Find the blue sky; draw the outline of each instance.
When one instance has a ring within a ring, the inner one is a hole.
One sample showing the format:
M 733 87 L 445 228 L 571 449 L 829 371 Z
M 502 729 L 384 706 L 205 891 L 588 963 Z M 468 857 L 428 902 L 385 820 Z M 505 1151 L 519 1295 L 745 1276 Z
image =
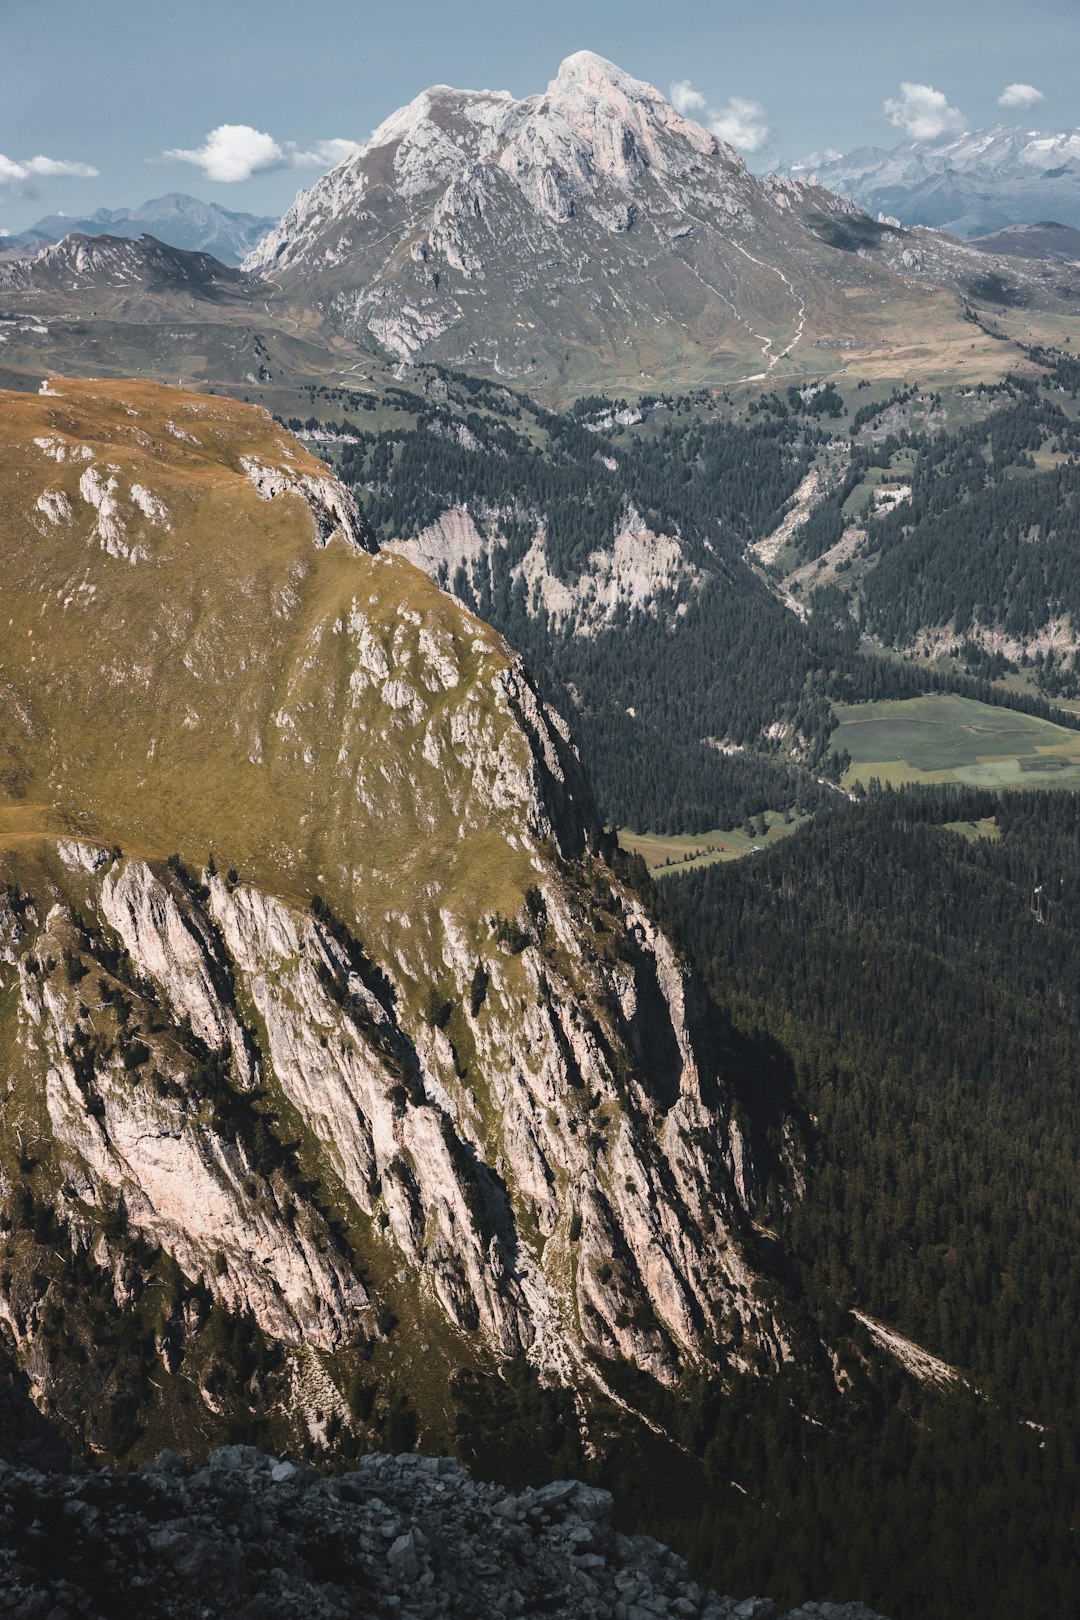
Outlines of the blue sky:
M 694 114 L 743 139 L 745 158 L 757 169 L 825 146 L 894 145 L 905 133 L 885 111 L 886 101 L 899 104 L 895 115 L 976 127 L 1002 119 L 1049 131 L 1080 124 L 1080 5 L 1077 0 L 903 0 L 663 0 L 640 6 L 632 0 L 440 0 L 318 0 L 172 0 L 0 0 L 0 230 L 19 230 L 46 212 L 83 213 L 101 206 L 134 205 L 168 190 L 183 190 L 237 209 L 275 215 L 344 149 L 327 143 L 363 140 L 386 114 L 434 81 L 527 94 L 543 89 L 564 56 L 587 47 L 664 89 L 682 82 Z M 1021 94 L 1016 111 L 1002 111 L 997 98 L 1010 83 L 1033 88 L 1042 100 Z M 223 126 L 246 133 L 207 137 Z M 921 93 L 904 97 L 904 81 Z

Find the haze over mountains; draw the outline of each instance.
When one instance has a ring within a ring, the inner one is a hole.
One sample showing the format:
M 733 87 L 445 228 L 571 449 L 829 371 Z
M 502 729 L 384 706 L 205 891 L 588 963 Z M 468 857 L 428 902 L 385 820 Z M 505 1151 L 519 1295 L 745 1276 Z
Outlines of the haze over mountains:
M 984 129 L 924 140 L 906 140 L 890 150 L 868 145 L 843 154 L 830 149 L 782 166 L 782 171 L 799 180 L 815 179 L 823 186 L 852 200 L 876 218 L 881 213 L 909 226 L 927 226 L 963 237 L 979 236 L 1010 226 L 1049 221 L 1080 228 L 1080 131 L 1045 133 L 1003 124 Z
M 171 193 L 148 201 L 137 208 L 102 208 L 85 217 L 56 214 L 45 216 L 23 231 L 0 240 L 0 249 L 26 251 L 58 241 L 71 234 L 138 238 L 145 234 L 176 248 L 211 254 L 225 264 L 238 264 L 276 222 L 271 218 L 231 211 L 218 204 L 207 203 L 183 193 Z

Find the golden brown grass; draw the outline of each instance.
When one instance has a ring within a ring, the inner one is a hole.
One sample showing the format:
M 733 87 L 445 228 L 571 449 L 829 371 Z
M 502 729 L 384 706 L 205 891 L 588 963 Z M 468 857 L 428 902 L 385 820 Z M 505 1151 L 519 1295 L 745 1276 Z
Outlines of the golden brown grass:
M 501 749 L 508 765 L 528 768 L 525 740 L 496 700 L 495 682 L 509 660 L 503 643 L 400 557 L 363 554 L 340 540 L 317 550 L 306 503 L 292 495 L 261 501 L 238 462 L 242 454 L 324 477 L 326 469 L 258 409 L 139 383 L 61 382 L 57 398 L 0 393 L 0 541 L 5 581 L 0 630 L 0 838 L 67 829 L 135 853 L 216 862 L 287 897 L 305 900 L 315 891 L 418 963 L 441 905 L 470 920 L 516 913 L 536 873 L 522 843 L 524 809 L 492 810 L 486 773 Z M 146 556 L 134 564 L 104 551 L 78 483 L 87 466 L 116 479 L 121 497 L 137 481 L 166 504 L 170 528 L 149 525 L 123 498 L 123 517 Z M 390 706 L 378 681 L 355 690 L 356 636 L 347 626 L 355 613 L 391 666 L 421 697 L 421 717 Z M 425 687 L 421 635 L 434 637 L 456 661 L 462 678 L 449 692 Z M 65 494 L 72 520 L 52 524 L 34 508 L 44 490 Z M 487 762 L 477 778 L 454 737 L 467 720 Z M 36 437 L 61 440 L 68 454 L 60 464 L 32 443 Z M 443 752 L 437 763 L 424 755 L 429 731 Z M 170 434 L 168 421 L 199 440 L 195 446 Z

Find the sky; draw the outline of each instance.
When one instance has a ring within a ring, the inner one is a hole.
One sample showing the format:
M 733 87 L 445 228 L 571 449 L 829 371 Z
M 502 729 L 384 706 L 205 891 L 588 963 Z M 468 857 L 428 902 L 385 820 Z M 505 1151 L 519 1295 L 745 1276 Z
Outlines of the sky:
M 168 191 L 183 191 L 237 210 L 274 216 L 390 113 L 432 83 L 507 90 L 520 97 L 543 90 L 565 55 L 592 49 L 673 96 L 682 109 L 733 142 L 757 171 L 829 147 L 839 150 L 1005 121 L 1048 131 L 1080 126 L 1080 0 L 766 0 L 541 0 L 378 0 L 88 0 L 0 0 L 0 232 L 20 231 L 46 213 L 87 214 L 100 207 L 133 206 Z

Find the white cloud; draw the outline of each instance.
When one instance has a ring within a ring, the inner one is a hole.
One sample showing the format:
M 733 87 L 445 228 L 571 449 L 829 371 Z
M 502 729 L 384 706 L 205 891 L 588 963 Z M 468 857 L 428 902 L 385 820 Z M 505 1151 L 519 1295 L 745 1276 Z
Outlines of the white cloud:
M 957 108 L 950 106 L 944 93 L 930 86 L 904 81 L 901 85 L 901 97 L 885 100 L 884 110 L 893 124 L 904 129 L 908 136 L 916 140 L 930 140 L 964 127 L 964 116 Z
M 741 97 L 732 97 L 727 106 L 721 109 L 710 109 L 708 127 L 713 134 L 740 150 L 755 153 L 765 146 L 769 138 L 769 127 L 765 120 L 765 109 L 759 102 Z
M 309 167 L 320 166 L 324 168 L 334 167 L 361 149 L 360 143 L 342 138 L 332 138 L 315 142 L 312 148 L 304 150 L 293 149 L 294 143 L 286 143 L 290 150 L 290 161 L 293 167 Z
M 273 137 L 245 124 L 222 124 L 210 132 L 202 146 L 195 149 L 168 149 L 164 157 L 189 163 L 202 169 L 210 180 L 225 183 L 246 181 L 255 174 L 285 167 L 287 160 L 283 149 Z
M 210 132 L 202 146 L 194 149 L 169 149 L 163 154 L 165 158 L 187 162 L 201 168 L 210 180 L 227 183 L 247 181 L 256 174 L 289 168 L 318 167 L 329 170 L 360 148 L 357 142 L 340 138 L 332 138 L 315 142 L 310 148 L 302 149 L 293 141 L 279 142 L 269 134 L 243 124 L 222 124 Z
M 0 153 L 0 185 L 20 187 L 37 177 L 58 177 L 92 178 L 97 176 L 99 171 L 89 164 L 54 159 L 41 155 L 22 161 L 12 159 Z
M 1044 93 L 1028 83 L 1018 82 L 1007 85 L 998 98 L 998 104 L 1004 108 L 1015 109 L 1025 109 L 1030 108 L 1045 100 Z
M 692 113 L 705 110 L 707 104 L 705 96 L 693 88 L 689 80 L 684 79 L 671 83 L 669 90 L 669 99 L 671 103 L 681 115 L 686 116 Z
M 770 132 L 764 108 L 759 102 L 734 95 L 725 106 L 719 108 L 709 106 L 706 96 L 694 88 L 690 81 L 684 79 L 672 83 L 669 90 L 670 102 L 682 116 L 704 115 L 700 120 L 714 135 L 740 150 L 753 153 L 766 145 Z

